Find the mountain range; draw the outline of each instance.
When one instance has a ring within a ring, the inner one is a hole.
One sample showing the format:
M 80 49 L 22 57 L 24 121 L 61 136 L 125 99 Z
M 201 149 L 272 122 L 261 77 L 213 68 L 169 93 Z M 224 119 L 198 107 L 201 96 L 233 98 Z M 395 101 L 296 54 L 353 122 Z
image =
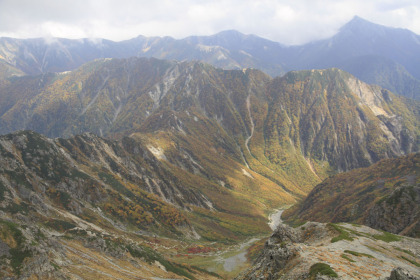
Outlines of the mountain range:
M 41 250 L 50 247 L 42 236 L 54 236 L 55 254 L 86 250 L 98 261 L 97 251 L 113 258 L 108 261 L 126 260 L 137 255 L 164 263 L 165 270 L 186 271 L 194 274 L 207 273 L 193 268 L 180 266 L 182 254 L 204 250 L 223 252 L 220 244 L 232 245 L 253 236 L 267 234 L 270 229 L 265 222 L 268 210 L 298 202 L 315 186 L 330 175 L 360 167 L 366 167 L 382 159 L 391 158 L 419 151 L 419 103 L 373 85 L 366 84 L 340 69 L 293 71 L 275 79 L 256 69 L 223 70 L 201 62 L 180 62 L 135 57 L 127 59 L 97 59 L 69 72 L 4 78 L 0 90 L 0 128 L 3 135 L 0 140 L 1 161 L 2 235 L 11 237 L 2 241 L 5 275 L 30 275 L 34 265 L 39 271 L 38 275 L 73 276 L 86 277 L 86 271 L 75 272 L 76 263 L 62 256 L 59 264 Z M 182 239 L 190 239 L 192 249 L 174 249 L 172 256 L 157 245 L 139 246 L 155 234 L 178 248 Z M 164 255 L 146 255 L 150 247 Z M 186 255 L 200 262 L 201 254 Z M 68 239 L 84 242 L 84 249 Z M 84 266 L 88 270 L 93 266 L 87 260 Z M 110 237 L 111 243 L 99 243 Z M 223 274 L 227 279 L 235 274 Z M 228 273 L 222 268 L 217 273 Z M 97 236 L 91 240 L 85 236 Z
M 180 61 L 200 60 L 225 69 L 257 68 L 274 77 L 292 70 L 317 69 L 336 67 L 349 72 L 364 82 L 377 84 L 391 91 L 419 100 L 420 74 L 417 66 L 420 61 L 420 36 L 403 29 L 390 28 L 369 22 L 359 17 L 355 17 L 345 25 L 331 38 L 298 46 L 288 46 L 252 35 L 245 35 L 234 30 L 221 32 L 211 36 L 193 36 L 178 40 L 170 37 L 148 37 L 140 36 L 126 41 L 116 42 L 103 39 L 87 39 L 73 40 L 57 38 L 43 39 L 24 39 L 0 38 L 0 60 L 2 69 L 11 75 L 22 73 L 33 75 L 50 72 L 59 72 L 72 70 L 96 58 L 109 58 L 150 57 Z
M 265 176 L 274 178 L 285 172 L 290 175 L 303 172 L 308 175 L 306 185 L 311 186 L 328 172 L 349 170 L 353 168 L 367 166 L 383 158 L 398 156 L 418 150 L 419 140 L 418 102 L 411 101 L 376 86 L 369 86 L 345 72 L 338 69 L 292 72 L 274 79 L 257 70 L 221 70 L 200 62 L 175 62 L 142 58 L 96 60 L 72 72 L 9 79 L 0 90 L 0 132 L 5 133 L 25 129 L 33 130 L 50 137 L 66 137 L 87 132 L 116 139 L 137 132 L 146 135 L 164 131 L 170 139 L 183 138 L 192 146 L 191 136 L 204 143 L 210 140 L 228 151 L 238 162 L 254 169 L 261 169 Z
M 376 25 L 356 17 L 331 38 L 301 46 L 285 46 L 256 36 L 227 31 L 211 36 L 181 39 L 138 37 L 128 41 L 48 39 L 0 39 L 0 279 L 26 279 L 35 276 L 42 279 L 132 279 L 140 276 L 146 279 L 231 279 L 239 274 L 239 279 L 276 279 L 282 275 L 288 279 L 320 279 L 320 274 L 365 278 L 369 275 L 385 278 L 397 266 L 418 276 L 419 256 L 419 238 L 418 187 L 420 136 L 420 103 L 418 99 L 418 36 L 408 31 Z M 291 206 L 282 216 L 296 230 L 284 225 L 280 217 L 283 208 Z M 363 79 L 383 86 L 365 83 Z

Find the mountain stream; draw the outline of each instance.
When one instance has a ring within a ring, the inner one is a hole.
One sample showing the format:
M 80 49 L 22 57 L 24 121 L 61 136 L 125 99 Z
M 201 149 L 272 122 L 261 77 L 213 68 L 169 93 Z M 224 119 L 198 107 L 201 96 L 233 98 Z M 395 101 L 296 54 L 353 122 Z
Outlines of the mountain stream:
M 249 142 L 253 135 L 254 131 L 254 127 L 255 127 L 253 119 L 251 113 L 250 95 L 249 94 L 246 100 L 246 104 L 251 125 L 251 129 L 249 137 L 245 140 L 245 145 L 249 153 L 250 155 L 251 153 L 249 147 Z
M 238 249 L 236 254 L 234 256 L 228 257 L 224 259 L 223 267 L 225 271 L 230 272 L 243 265 L 247 260 L 246 256 L 248 248 L 257 241 L 262 238 L 253 238 L 241 244 Z M 269 220 L 268 224 L 273 231 L 282 223 L 281 216 L 284 210 L 285 209 L 276 209 L 273 213 L 269 215 Z

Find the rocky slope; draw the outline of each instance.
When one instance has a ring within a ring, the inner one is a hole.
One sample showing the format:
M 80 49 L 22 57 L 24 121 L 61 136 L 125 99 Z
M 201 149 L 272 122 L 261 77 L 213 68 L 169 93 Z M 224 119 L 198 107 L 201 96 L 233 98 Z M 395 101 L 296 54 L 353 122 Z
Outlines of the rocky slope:
M 61 72 L 75 69 L 88 62 L 100 58 L 153 57 L 163 59 L 174 59 L 180 61 L 200 60 L 225 69 L 233 69 L 254 68 L 262 70 L 274 77 L 291 70 L 318 69 L 337 67 L 349 72 L 365 82 L 376 83 L 389 90 L 419 100 L 420 74 L 418 67 L 420 59 L 418 48 L 419 36 L 407 30 L 391 28 L 371 23 L 358 17 L 356 17 L 341 28 L 337 34 L 327 39 L 298 46 L 287 46 L 252 35 L 245 35 L 235 31 L 224 31 L 211 36 L 193 36 L 179 40 L 169 37 L 146 37 L 142 36 L 121 42 L 114 42 L 103 39 L 87 39 L 73 40 L 57 38 L 43 39 L 26 39 L 0 38 L 0 62 L 27 74 L 34 75 L 50 72 Z
M 333 65 L 355 75 L 364 82 L 371 84 L 376 84 L 395 93 L 404 93 L 405 96 L 410 98 L 419 100 L 420 81 L 417 79 L 401 65 L 389 58 L 372 54 L 358 56 L 357 58 L 350 58 L 339 63 Z
M 270 187 L 277 197 L 270 198 L 261 187 L 267 180 L 255 173 L 252 181 L 242 173 L 241 167 L 230 160 L 231 167 L 219 174 L 194 172 L 201 167 L 186 153 L 179 157 L 169 155 L 166 159 L 165 153 L 157 154 L 154 147 L 144 145 L 136 136 L 126 137 L 117 143 L 90 134 L 86 134 L 67 139 L 56 139 L 52 140 L 33 132 L 24 131 L 2 136 L 0 140 L 0 150 L 2 154 L 1 169 L 1 193 L 3 209 L 13 213 L 14 208 L 26 210 L 30 209 L 43 213 L 48 210 L 44 205 L 52 204 L 62 208 L 74 215 L 84 215 L 92 209 L 99 208 L 101 212 L 128 225 L 132 225 L 139 229 L 165 235 L 199 237 L 192 225 L 197 224 L 199 233 L 207 236 L 208 227 L 212 227 L 214 237 L 223 234 L 225 239 L 240 238 L 232 232 L 245 234 L 268 231 L 263 210 L 255 205 L 260 201 L 270 204 L 293 201 L 293 197 L 271 182 Z M 242 186 L 245 182 L 257 192 L 261 192 L 261 196 L 252 200 L 250 194 L 239 195 Z M 227 176 L 228 172 L 238 186 L 223 187 L 214 176 Z M 229 221 L 237 215 L 243 215 L 243 220 L 239 219 L 236 226 L 227 224 L 215 226 L 214 220 Z M 249 220 L 260 220 L 255 227 L 241 230 L 235 228 Z M 184 163 L 184 169 L 171 162 L 171 160 Z M 195 213 L 189 213 L 193 208 Z
M 31 275 L 51 279 L 70 277 L 99 277 L 103 279 L 112 279 L 111 274 L 129 279 L 135 275 L 166 278 L 174 278 L 177 273 L 193 280 L 192 273 L 199 279 L 214 277 L 191 267 L 184 268 L 175 262 L 167 260 L 152 249 L 163 252 L 166 256 L 185 251 L 182 239 L 192 243 L 199 239 L 234 244 L 249 236 L 261 235 L 269 232 L 264 211 L 266 206 L 293 202 L 294 198 L 278 185 L 251 171 L 245 176 L 242 171 L 242 166 L 227 158 L 228 168 L 222 173 L 215 174 L 204 170 L 186 151 L 179 157 L 166 151 L 158 153 L 159 148 L 143 144 L 138 135 L 124 138 L 117 142 L 103 139 L 92 134 L 85 134 L 67 139 L 49 139 L 35 132 L 22 131 L 0 137 L 0 255 L 1 277 L 18 276 L 23 278 Z M 228 177 L 228 173 L 235 185 L 222 186 L 215 175 Z M 245 193 L 241 184 L 245 184 L 250 190 Z M 268 185 L 271 191 L 264 190 Z M 256 198 L 254 192 L 261 194 Z
M 392 235 L 385 239 L 386 234 L 364 226 L 355 226 L 348 224 L 323 224 L 311 222 L 296 228 L 280 225 L 266 243 L 262 252 L 255 262 L 253 267 L 235 279 L 419 279 L 420 275 L 418 268 L 420 257 L 420 246 L 418 240 L 410 238 Z
M 390 232 L 416 237 L 420 237 L 420 188 L 419 184 L 420 164 L 420 154 L 417 153 L 394 159 L 383 160 L 367 168 L 358 169 L 332 176 L 314 188 L 304 200 L 285 212 L 283 216 L 286 220 L 297 222 L 307 220 L 323 222 L 347 222 L 363 224 Z
M 408 114 L 404 122 L 400 117 L 404 110 L 403 100 L 394 99 L 390 92 L 377 87 L 364 84 L 347 73 L 337 69 L 326 70 L 290 72 L 280 79 L 274 79 L 269 88 L 273 101 L 267 119 L 277 122 L 277 135 L 280 143 L 291 144 L 295 149 L 300 150 L 305 157 L 314 159 L 319 162 L 326 161 L 331 165 L 341 170 L 347 170 L 357 167 L 369 165 L 381 158 L 399 155 L 418 149 L 418 136 L 409 132 L 409 127 L 418 126 L 418 113 L 406 111 Z M 272 136 L 266 133 L 266 139 Z

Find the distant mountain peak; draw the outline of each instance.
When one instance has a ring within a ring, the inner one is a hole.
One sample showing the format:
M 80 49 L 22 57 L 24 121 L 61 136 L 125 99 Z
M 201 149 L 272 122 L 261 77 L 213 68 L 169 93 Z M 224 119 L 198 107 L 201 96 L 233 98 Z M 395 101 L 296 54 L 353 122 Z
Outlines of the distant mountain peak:
M 365 19 L 357 15 L 355 15 L 350 22 L 370 22 Z
M 221 31 L 209 37 L 222 38 L 230 40 L 242 39 L 248 37 L 249 35 L 244 34 L 236 30 L 232 30 L 227 30 Z
M 217 33 L 214 35 L 243 35 L 241 36 L 246 35 L 234 29 L 229 29 L 231 30 L 224 30 Z
M 372 28 L 379 27 L 383 28 L 384 26 L 377 24 L 371 22 L 367 20 L 356 15 L 346 24 L 340 28 L 340 31 L 355 30 L 362 31 L 366 29 L 367 27 L 369 31 Z

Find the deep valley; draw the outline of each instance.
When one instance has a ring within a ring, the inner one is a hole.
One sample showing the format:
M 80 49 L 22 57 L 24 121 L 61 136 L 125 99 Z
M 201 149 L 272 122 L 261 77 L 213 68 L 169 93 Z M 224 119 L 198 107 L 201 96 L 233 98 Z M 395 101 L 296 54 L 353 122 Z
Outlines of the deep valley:
M 419 35 L 373 24 L 356 17 L 330 39 L 302 46 L 287 47 L 255 36 L 230 31 L 207 37 L 190 37 L 182 40 L 140 37 L 122 42 L 103 41 L 101 48 L 87 40 L 58 39 L 47 46 L 42 39 L 21 40 L 0 37 L 0 279 L 369 279 L 420 279 L 420 134 L 419 69 L 415 65 L 420 59 L 418 48 L 412 47 Z M 387 42 L 399 37 L 403 42 L 406 58 L 388 57 L 376 50 L 377 44 L 346 46 L 358 34 L 371 32 Z M 406 273 L 418 278 L 397 278 Z M 352 50 L 369 50 L 355 55 Z

